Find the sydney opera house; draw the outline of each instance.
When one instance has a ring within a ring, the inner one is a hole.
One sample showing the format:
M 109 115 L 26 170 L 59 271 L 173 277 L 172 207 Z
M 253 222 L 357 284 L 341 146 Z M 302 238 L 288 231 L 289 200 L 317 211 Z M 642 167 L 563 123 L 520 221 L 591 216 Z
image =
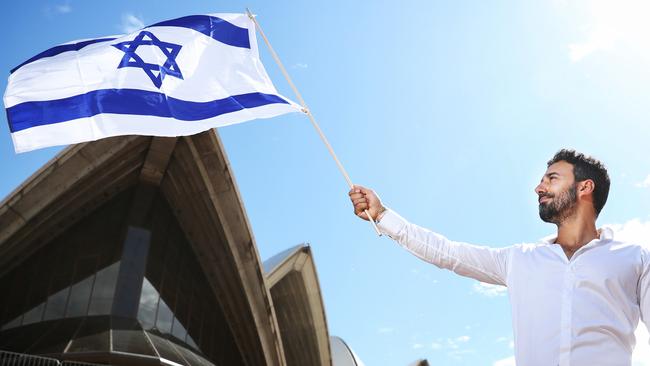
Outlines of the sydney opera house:
M 329 335 L 315 264 L 309 245 L 296 245 L 262 263 L 222 144 L 214 130 L 181 138 L 123 136 L 70 146 L 56 156 L 0 203 L 0 365 L 78 365 L 82 364 L 139 365 L 301 365 L 362 365 L 343 340 Z

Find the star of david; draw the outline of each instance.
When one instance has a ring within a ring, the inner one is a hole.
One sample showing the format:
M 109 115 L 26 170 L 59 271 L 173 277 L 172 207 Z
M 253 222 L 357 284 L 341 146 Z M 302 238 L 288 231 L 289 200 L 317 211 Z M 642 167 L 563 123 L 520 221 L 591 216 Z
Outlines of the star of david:
M 153 33 L 146 31 L 142 31 L 131 41 L 122 42 L 111 45 L 125 53 L 117 68 L 132 67 L 141 68 L 151 80 L 156 87 L 160 88 L 164 79 L 167 75 L 182 79 L 183 77 L 179 67 L 176 62 L 176 58 L 182 46 L 177 44 L 161 41 Z M 152 45 L 158 47 L 167 58 L 163 65 L 159 65 L 145 62 L 136 52 L 137 48 L 142 45 Z

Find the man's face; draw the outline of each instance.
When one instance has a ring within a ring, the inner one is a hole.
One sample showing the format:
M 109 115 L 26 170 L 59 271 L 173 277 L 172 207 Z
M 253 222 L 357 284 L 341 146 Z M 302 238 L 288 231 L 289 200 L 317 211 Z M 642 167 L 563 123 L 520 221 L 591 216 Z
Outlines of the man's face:
M 538 196 L 540 218 L 544 221 L 549 223 L 560 224 L 574 213 L 577 206 L 576 184 L 573 172 L 573 166 L 566 162 L 560 161 L 549 166 L 539 185 L 534 189 Z

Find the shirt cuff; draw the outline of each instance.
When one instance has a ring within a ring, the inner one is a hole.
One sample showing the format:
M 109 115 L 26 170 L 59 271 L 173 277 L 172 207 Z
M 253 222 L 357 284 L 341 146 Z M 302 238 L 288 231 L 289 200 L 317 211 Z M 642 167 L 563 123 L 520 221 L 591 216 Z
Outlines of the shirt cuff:
M 377 225 L 381 233 L 387 235 L 392 238 L 395 238 L 397 235 L 407 223 L 407 221 L 399 215 L 390 209 L 386 209 L 386 210 Z

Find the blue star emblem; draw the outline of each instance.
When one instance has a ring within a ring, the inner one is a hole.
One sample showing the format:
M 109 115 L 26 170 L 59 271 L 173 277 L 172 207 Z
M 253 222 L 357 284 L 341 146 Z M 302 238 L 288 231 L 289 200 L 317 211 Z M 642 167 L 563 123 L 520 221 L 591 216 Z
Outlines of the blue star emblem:
M 179 67 L 176 62 L 176 58 L 179 53 L 182 46 L 177 44 L 161 41 L 153 33 L 146 31 L 142 31 L 131 41 L 122 42 L 111 45 L 125 53 L 117 68 L 130 67 L 141 68 L 151 80 L 156 87 L 160 88 L 165 77 L 167 75 L 182 79 L 183 77 Z M 142 45 L 152 45 L 158 47 L 167 58 L 163 65 L 159 65 L 145 62 L 136 52 L 137 48 Z

